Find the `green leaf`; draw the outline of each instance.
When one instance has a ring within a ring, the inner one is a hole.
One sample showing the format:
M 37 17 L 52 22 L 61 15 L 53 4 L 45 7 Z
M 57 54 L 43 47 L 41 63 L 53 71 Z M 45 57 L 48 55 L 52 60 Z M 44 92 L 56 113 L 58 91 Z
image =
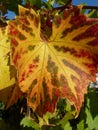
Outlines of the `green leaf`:
M 87 16 L 88 14 L 88 17 L 93 18 L 98 18 L 98 10 L 92 9 L 88 12 Z
M 47 0 L 47 3 L 51 8 L 54 4 L 55 0 Z
M 87 128 L 84 130 L 90 130 L 92 129 Z M 81 130 L 81 129 L 80 128 L 80 130 Z
M 77 124 L 77 130 L 84 130 L 84 120 L 82 120 L 78 123 L 80 124 Z
M 55 111 L 54 113 L 51 113 L 47 112 L 43 117 L 44 122 L 48 125 L 49 125 L 49 119 L 54 118 L 56 115 Z
M 82 9 L 80 13 L 83 14 L 85 14 L 86 10 L 87 9 Z M 86 4 L 84 3 L 82 3 L 81 6 L 86 6 Z
M 41 128 L 45 123 L 46 122 L 42 119 L 44 118 L 42 118 L 39 116 L 38 115 L 39 125 Z
M 87 118 L 86 119 L 86 124 L 87 124 L 89 129 L 93 130 L 94 128 L 94 123 L 93 118 L 91 114 L 90 110 L 87 106 L 86 109 L 87 110 L 85 110 Z M 88 98 L 88 100 L 89 100 L 89 99 Z M 89 101 L 88 102 L 89 104 Z
M 41 0 L 24 0 L 24 4 L 30 4 L 30 6 L 32 6 L 36 7 L 41 8 L 41 4 L 42 6 L 41 2 L 42 4 Z
M 63 129 L 66 130 L 72 130 L 72 128 L 69 122 L 67 122 L 64 127 Z
M 94 126 L 96 130 L 98 130 L 98 115 L 96 115 L 96 117 L 94 119 Z
M 23 127 L 27 127 L 25 126 L 33 128 L 36 130 L 40 130 L 39 125 L 33 120 L 29 117 L 25 116 L 27 117 L 24 117 L 20 123 L 20 125 L 23 125 Z
M 70 125 L 68 121 L 69 119 L 73 119 L 72 113 L 71 115 L 69 112 L 67 113 L 66 114 L 63 118 L 64 119 L 62 119 L 56 124 L 63 126 L 61 127 L 65 129 L 63 130 L 65 130 L 66 127 L 66 130 L 70 130 L 71 126 L 70 128 Z M 70 129 L 67 129 L 68 128 Z
M 69 0 L 56 0 L 56 3 L 60 5 L 66 5 L 67 4 Z

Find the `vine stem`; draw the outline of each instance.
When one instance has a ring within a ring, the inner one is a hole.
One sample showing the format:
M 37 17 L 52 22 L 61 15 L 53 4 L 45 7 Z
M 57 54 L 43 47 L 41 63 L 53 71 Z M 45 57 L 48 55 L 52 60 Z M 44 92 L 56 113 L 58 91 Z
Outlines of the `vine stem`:
M 94 9 L 98 10 L 98 6 L 83 6 L 82 10 L 83 9 Z
M 54 10 L 63 10 L 67 8 L 68 10 L 71 6 L 75 7 L 77 5 L 70 5 L 72 6 L 65 5 L 63 6 L 54 8 Z M 94 9 L 98 10 L 98 6 L 83 6 L 82 9 Z

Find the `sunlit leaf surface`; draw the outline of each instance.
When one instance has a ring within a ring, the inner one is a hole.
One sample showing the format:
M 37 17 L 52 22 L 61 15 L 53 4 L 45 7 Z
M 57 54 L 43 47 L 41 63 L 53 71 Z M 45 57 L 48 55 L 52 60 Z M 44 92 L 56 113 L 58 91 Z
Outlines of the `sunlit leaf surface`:
M 0 28 L 0 90 L 12 85 L 15 83 L 15 79 L 13 78 L 11 78 L 10 73 L 10 66 L 8 65 L 10 65 L 9 61 L 10 63 L 9 59 L 10 53 L 10 42 L 8 40 L 8 35 L 7 37 L 8 29 L 7 27 L 2 27 L 4 28 Z
M 78 7 L 66 10 L 59 15 L 55 14 L 55 15 L 47 13 L 43 11 L 38 14 L 32 9 L 26 9 L 20 6 L 19 11 L 19 15 L 15 20 L 10 22 L 9 32 L 11 40 L 11 48 L 12 60 L 18 72 L 18 81 L 21 91 L 27 94 L 27 101 L 29 106 L 40 115 L 42 115 L 48 111 L 53 112 L 56 106 L 57 102 L 59 98 L 64 98 L 68 99 L 71 104 L 74 105 L 78 115 L 84 99 L 84 93 L 86 93 L 88 85 L 90 81 L 94 81 L 94 77 L 97 69 L 98 59 L 97 60 L 98 54 L 98 24 L 97 20 L 88 18 L 84 15 L 80 15 Z
M 4 26 L 0 28 L 0 101 L 2 101 L 6 103 L 7 104 L 7 108 L 8 107 L 15 103 L 16 101 L 17 103 L 17 98 L 18 100 L 21 94 L 20 89 L 19 91 L 18 85 L 14 85 L 16 84 L 15 78 L 16 72 L 15 68 L 11 65 L 10 58 L 10 44 L 8 36 L 8 29 L 7 25 L 5 28 Z

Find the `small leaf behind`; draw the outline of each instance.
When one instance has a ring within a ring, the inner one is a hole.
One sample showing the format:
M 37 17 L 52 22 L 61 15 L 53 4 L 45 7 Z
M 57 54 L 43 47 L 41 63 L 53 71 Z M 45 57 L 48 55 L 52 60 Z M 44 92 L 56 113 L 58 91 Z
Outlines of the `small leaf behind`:
M 40 130 L 40 129 L 37 123 L 32 120 L 31 118 L 26 116 L 27 117 L 24 117 L 20 123 L 20 125 L 23 125 L 23 127 L 30 127 L 35 129 L 36 130 Z

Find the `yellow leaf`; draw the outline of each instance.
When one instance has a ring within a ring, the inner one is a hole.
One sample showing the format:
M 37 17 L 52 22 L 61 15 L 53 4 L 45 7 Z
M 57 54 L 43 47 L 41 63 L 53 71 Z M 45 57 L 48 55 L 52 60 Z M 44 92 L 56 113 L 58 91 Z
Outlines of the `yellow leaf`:
M 12 105 L 17 102 L 17 101 L 21 95 L 21 93 L 18 87 L 18 85 L 16 85 L 15 76 L 16 78 L 16 72 L 15 68 L 11 65 L 10 60 L 10 44 L 8 36 L 8 26 L 0 28 L 0 100 L 6 103 L 7 107 L 8 107 Z
M 0 28 L 0 90 L 1 90 L 5 88 L 14 84 L 15 84 L 15 79 L 10 77 L 10 66 L 9 64 L 10 60 L 9 62 L 10 58 L 9 60 L 10 56 L 9 58 L 10 54 L 10 43 L 8 39 L 8 33 L 7 35 L 8 31 L 8 27 L 3 27 L 5 28 Z

